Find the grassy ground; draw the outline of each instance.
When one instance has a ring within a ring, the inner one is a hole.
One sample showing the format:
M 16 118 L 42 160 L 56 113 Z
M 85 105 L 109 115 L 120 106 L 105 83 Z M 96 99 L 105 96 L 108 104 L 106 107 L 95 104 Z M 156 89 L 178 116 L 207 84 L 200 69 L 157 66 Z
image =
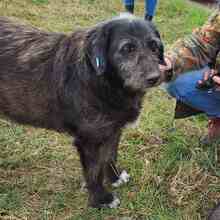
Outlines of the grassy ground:
M 33 220 L 118 220 L 127 217 L 131 219 L 168 220 L 203 220 L 209 208 L 213 206 L 216 201 L 220 199 L 220 174 L 218 152 L 217 146 L 209 146 L 201 148 L 198 144 L 199 136 L 205 133 L 206 120 L 204 116 L 173 122 L 173 114 L 174 102 L 161 90 L 157 88 L 152 90 L 146 97 L 140 125 L 137 129 L 125 131 L 120 144 L 120 164 L 128 170 L 132 176 L 132 181 L 126 186 L 121 188 L 116 191 L 122 202 L 120 208 L 113 210 L 103 210 L 99 211 L 87 208 L 87 194 L 80 191 L 81 171 L 78 157 L 71 145 L 72 140 L 67 136 L 44 130 L 15 124 L 4 119 L 0 119 L 0 219 Z M 29 23 L 43 29 L 68 32 L 78 27 L 88 26 L 117 14 L 122 11 L 121 0 L 110 1 L 96 0 L 0 0 L 0 15 L 13 17 L 23 22 Z M 159 6 L 156 21 L 167 47 L 178 38 L 190 32 L 193 28 L 202 24 L 206 19 L 210 12 L 203 8 L 183 0 L 161 0 Z M 143 1 L 137 1 L 136 14 L 143 15 Z

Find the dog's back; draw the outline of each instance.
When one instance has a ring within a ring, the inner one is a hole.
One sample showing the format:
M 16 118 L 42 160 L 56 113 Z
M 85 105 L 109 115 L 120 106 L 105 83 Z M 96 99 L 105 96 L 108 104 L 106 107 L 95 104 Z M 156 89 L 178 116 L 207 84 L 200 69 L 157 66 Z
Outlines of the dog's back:
M 12 22 L 6 18 L 0 16 L 0 54 L 1 74 L 9 70 L 7 69 L 14 70 L 10 72 L 24 71 L 30 67 L 30 64 L 34 68 L 39 68 L 37 65 L 48 61 L 50 57 L 54 56 L 53 49 L 54 51 L 54 46 L 58 43 L 61 36 L 60 34 L 57 34 L 46 32 L 41 31 L 30 26 L 23 25 Z M 18 63 L 20 68 L 19 70 L 14 68 Z M 39 57 L 41 58 L 39 61 Z
M 17 24 L 8 20 L 7 18 L 0 17 L 0 93 L 0 112 L 3 113 L 16 120 L 24 123 L 39 124 L 43 123 L 44 119 L 47 115 L 52 113 L 54 94 L 51 90 L 54 82 L 50 82 L 50 75 L 48 75 L 53 67 L 53 61 L 55 54 L 55 49 L 63 37 L 61 34 L 49 33 L 38 30 L 29 26 Z

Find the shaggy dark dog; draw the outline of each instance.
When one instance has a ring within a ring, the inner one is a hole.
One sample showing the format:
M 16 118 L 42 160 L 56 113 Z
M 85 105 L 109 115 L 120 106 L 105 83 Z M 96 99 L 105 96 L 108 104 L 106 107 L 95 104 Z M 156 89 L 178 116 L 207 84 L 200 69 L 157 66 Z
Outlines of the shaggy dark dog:
M 104 176 L 116 186 L 127 181 L 128 175 L 124 171 L 121 176 L 115 166 L 117 155 L 117 150 L 122 128 L 129 122 L 135 121 L 140 111 L 142 99 L 147 88 L 157 85 L 160 79 L 158 63 L 163 60 L 163 48 L 157 31 L 151 23 L 132 17 L 119 18 L 99 24 L 89 29 L 80 30 L 68 35 L 57 33 L 49 33 L 33 28 L 11 22 L 5 18 L 0 18 L 0 111 L 10 118 L 20 123 L 51 129 L 61 132 L 67 132 L 76 138 L 74 143 L 79 153 L 89 194 L 90 205 L 94 207 L 115 207 L 119 204 L 119 200 L 106 190 L 103 185 Z

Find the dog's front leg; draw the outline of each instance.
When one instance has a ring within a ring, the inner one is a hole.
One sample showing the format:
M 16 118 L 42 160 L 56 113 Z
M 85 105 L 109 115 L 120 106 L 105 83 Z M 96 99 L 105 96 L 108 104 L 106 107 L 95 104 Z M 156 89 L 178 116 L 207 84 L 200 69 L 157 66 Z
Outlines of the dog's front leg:
M 108 207 L 113 208 L 117 207 L 119 205 L 120 201 L 114 196 L 105 189 L 103 185 L 104 173 L 104 164 L 103 155 L 99 154 L 101 153 L 100 148 L 102 147 L 98 145 L 90 142 L 87 139 L 86 141 L 81 138 L 79 139 L 80 138 L 76 139 L 75 144 L 78 150 L 80 157 L 81 162 L 83 169 L 86 182 L 86 186 L 88 190 L 89 194 L 89 205 L 96 208 Z

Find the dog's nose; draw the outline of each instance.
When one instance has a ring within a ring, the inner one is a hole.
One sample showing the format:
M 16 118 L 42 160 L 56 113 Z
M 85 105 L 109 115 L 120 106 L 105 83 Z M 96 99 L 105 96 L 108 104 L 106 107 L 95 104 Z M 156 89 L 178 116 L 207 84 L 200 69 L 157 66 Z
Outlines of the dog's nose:
M 156 75 L 149 77 L 147 80 L 148 84 L 152 86 L 156 84 L 159 80 L 160 79 L 160 75 Z

